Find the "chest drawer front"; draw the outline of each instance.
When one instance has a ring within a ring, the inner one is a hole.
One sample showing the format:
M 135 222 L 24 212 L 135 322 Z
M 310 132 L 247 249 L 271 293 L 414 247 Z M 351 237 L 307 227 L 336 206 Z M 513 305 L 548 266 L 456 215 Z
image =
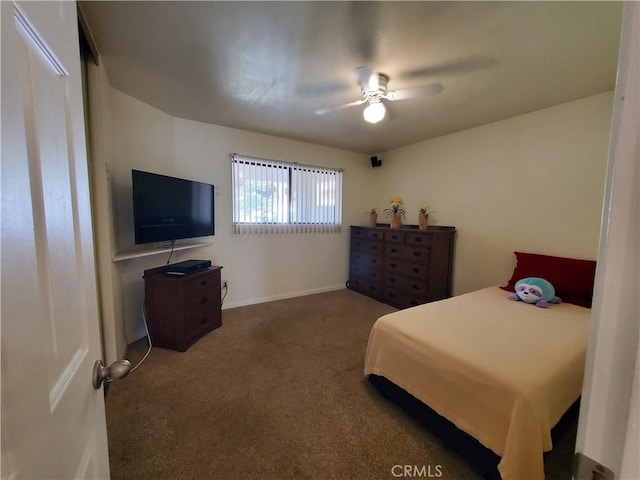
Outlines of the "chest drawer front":
M 367 236 L 367 230 L 364 228 L 355 227 L 351 227 L 351 237 L 352 239 L 357 238 L 366 238 Z
M 191 332 L 199 330 L 202 326 L 207 324 L 211 322 L 213 318 L 213 308 L 208 307 L 206 308 L 201 308 L 191 311 L 189 315 L 185 315 L 185 333 L 188 334 Z
M 401 309 L 407 308 L 427 303 L 428 299 L 425 295 L 421 293 L 407 292 L 394 287 L 386 286 L 383 290 L 382 295 L 382 299 L 387 303 Z
M 385 244 L 385 256 L 391 258 L 406 259 L 406 260 L 422 264 L 426 264 L 429 262 L 430 250 L 425 248 L 415 247 L 409 245 L 395 244 Z
M 418 294 L 426 296 L 428 290 L 427 289 L 428 285 L 426 281 L 395 274 L 387 274 L 385 277 L 385 284 L 390 287 L 395 287 L 407 293 Z
M 384 236 L 384 232 L 380 230 L 368 230 L 367 233 L 367 238 L 374 240 L 381 241 L 383 240 Z
M 382 291 L 382 286 L 380 282 L 371 280 L 364 278 L 358 277 L 354 277 L 349 279 L 349 288 L 356 291 L 363 293 L 372 297 L 377 298 L 381 297 Z
M 210 273 L 198 275 L 184 281 L 184 291 L 185 301 L 193 297 L 201 297 L 209 292 L 213 287 L 215 283 L 215 274 L 218 272 L 212 271 Z
M 215 312 L 210 308 L 207 310 L 203 310 L 198 313 L 185 318 L 185 330 L 184 334 L 186 343 L 190 344 L 194 341 L 199 338 L 205 333 L 221 326 L 221 316 Z
M 200 295 L 190 297 L 184 300 L 184 313 L 186 317 L 199 314 L 203 310 L 211 310 L 218 307 L 220 302 L 220 295 L 215 290 L 209 289 L 208 291 L 199 293 Z
M 431 240 L 432 236 L 430 234 L 418 233 L 406 233 L 406 245 L 430 247 L 431 245 Z
M 378 241 L 361 239 L 353 239 L 351 243 L 351 250 L 352 254 L 358 252 L 374 255 L 381 255 L 383 251 L 383 243 Z
M 351 253 L 350 260 L 351 265 L 366 265 L 372 269 L 382 269 L 382 257 L 378 255 L 372 255 L 369 253 L 359 251 L 355 251 Z
M 386 272 L 399 274 L 412 277 L 421 278 L 427 278 L 429 270 L 428 263 L 424 264 L 408 262 L 397 258 L 385 258 L 383 265 Z
M 384 232 L 384 238 L 386 242 L 403 243 L 404 243 L 405 239 L 405 233 L 403 232 L 390 230 Z
M 350 273 L 357 275 L 367 275 L 372 272 L 376 272 L 381 274 L 383 261 L 381 256 L 362 254 L 355 255 L 352 255 L 350 265 Z
M 372 270 L 365 268 L 361 266 L 352 266 L 351 271 L 351 277 L 360 277 L 374 281 L 378 281 L 382 276 L 381 272 L 378 270 Z

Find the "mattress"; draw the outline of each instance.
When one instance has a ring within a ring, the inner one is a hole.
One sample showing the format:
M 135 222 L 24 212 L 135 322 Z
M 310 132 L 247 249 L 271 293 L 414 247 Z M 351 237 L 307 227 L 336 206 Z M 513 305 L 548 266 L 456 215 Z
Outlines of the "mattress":
M 590 316 L 590 309 L 571 304 L 551 305 L 545 309 L 507 299 L 508 293 L 497 287 L 489 287 L 478 291 L 388 314 L 378 319 L 371 330 L 365 358 L 365 375 L 373 374 L 385 377 L 417 398 L 501 457 L 498 467 L 503 480 L 544 479 L 543 451 L 552 450 L 551 429 L 581 394 Z

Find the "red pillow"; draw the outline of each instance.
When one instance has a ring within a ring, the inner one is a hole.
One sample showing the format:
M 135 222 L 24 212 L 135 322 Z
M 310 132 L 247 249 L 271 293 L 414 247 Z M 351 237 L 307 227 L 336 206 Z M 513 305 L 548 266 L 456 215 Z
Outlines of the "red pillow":
M 564 302 L 591 308 L 596 265 L 596 261 L 567 258 L 528 253 L 515 252 L 517 263 L 512 276 L 507 285 L 499 288 L 513 292 L 517 281 L 527 277 L 535 277 L 542 278 L 548 281 L 554 286 L 556 294 Z

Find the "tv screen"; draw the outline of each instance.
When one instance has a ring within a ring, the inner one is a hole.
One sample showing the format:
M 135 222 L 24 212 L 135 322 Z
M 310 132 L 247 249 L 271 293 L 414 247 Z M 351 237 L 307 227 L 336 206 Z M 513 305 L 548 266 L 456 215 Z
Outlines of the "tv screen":
M 147 172 L 132 169 L 132 183 L 135 244 L 141 244 L 215 235 L 214 196 L 214 185 Z

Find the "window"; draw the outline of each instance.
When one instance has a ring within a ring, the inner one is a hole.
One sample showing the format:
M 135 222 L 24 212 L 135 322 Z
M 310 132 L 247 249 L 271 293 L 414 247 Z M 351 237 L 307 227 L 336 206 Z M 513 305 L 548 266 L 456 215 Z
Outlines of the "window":
M 342 192 L 342 170 L 269 160 L 232 154 L 233 210 L 234 234 L 284 233 L 339 232 L 341 226 Z

